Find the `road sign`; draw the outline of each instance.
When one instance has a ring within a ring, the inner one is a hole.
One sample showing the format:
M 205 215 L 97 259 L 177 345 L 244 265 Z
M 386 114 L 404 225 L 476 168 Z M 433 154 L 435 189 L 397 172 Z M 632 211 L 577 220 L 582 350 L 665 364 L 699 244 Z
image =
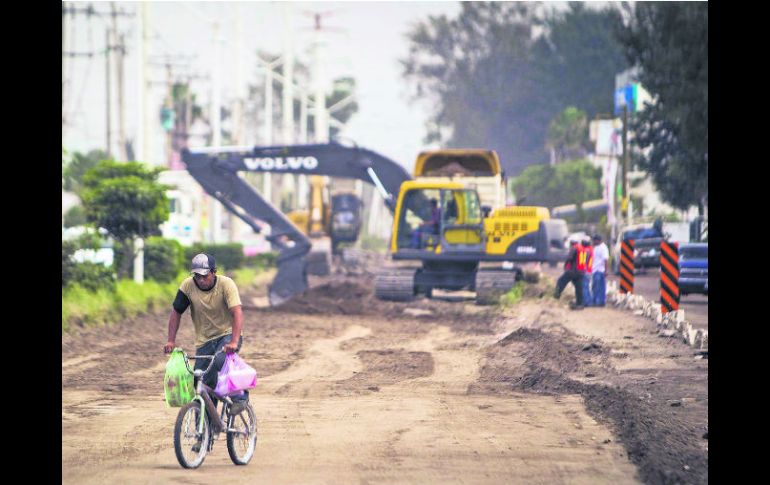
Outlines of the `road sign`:
M 635 112 L 637 107 L 638 91 L 639 83 L 632 83 L 619 88 L 615 90 L 614 100 L 615 110 L 615 114 L 618 115 L 622 113 L 624 106 L 628 106 L 629 113 Z

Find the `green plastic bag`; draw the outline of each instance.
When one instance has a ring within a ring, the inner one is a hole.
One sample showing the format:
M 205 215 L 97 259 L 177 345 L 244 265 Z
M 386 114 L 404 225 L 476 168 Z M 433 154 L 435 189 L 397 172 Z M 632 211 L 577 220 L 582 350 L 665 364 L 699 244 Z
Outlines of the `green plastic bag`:
M 195 394 L 193 383 L 193 377 L 187 369 L 182 349 L 174 349 L 166 366 L 165 378 L 164 382 L 165 398 L 167 405 L 171 407 L 179 407 L 183 406 L 191 401 Z

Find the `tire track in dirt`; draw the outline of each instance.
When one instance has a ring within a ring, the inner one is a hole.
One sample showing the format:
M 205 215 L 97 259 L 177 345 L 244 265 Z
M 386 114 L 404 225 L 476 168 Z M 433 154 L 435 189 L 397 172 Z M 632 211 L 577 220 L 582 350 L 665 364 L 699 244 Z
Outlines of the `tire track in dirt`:
M 371 333 L 371 329 L 357 325 L 352 325 L 340 336 L 335 338 L 318 340 L 307 350 L 305 357 L 288 369 L 275 375 L 262 379 L 261 384 L 266 391 L 281 395 L 299 396 L 305 398 L 319 395 L 321 391 L 329 387 L 329 383 L 351 377 L 360 367 L 355 356 L 339 349 L 340 343 L 353 339 L 365 337 Z

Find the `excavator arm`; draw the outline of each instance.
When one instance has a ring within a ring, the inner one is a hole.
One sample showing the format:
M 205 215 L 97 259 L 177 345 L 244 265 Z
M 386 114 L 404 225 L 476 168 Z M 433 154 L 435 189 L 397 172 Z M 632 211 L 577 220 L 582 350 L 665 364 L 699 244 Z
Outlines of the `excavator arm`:
M 307 289 L 306 265 L 305 256 L 311 249 L 311 242 L 288 218 L 236 174 L 241 171 L 319 175 L 358 179 L 373 184 L 383 197 L 389 209 L 393 212 L 401 183 L 411 178 L 408 172 L 399 164 L 375 152 L 358 147 L 348 147 L 335 143 L 324 144 L 259 147 L 231 147 L 188 149 L 183 150 L 182 157 L 188 171 L 210 195 L 216 198 L 231 212 L 240 218 L 257 232 L 261 232 L 265 224 L 269 225 L 271 230 L 267 239 L 280 250 L 277 260 L 278 272 L 269 288 L 268 297 L 271 305 L 278 305 Z
M 387 206 L 393 211 L 401 183 L 412 178 L 400 164 L 376 152 L 359 147 L 349 147 L 334 142 L 326 144 L 292 145 L 261 147 L 247 147 L 207 148 L 196 150 L 192 153 L 198 156 L 206 156 L 224 170 L 233 172 L 246 171 L 316 175 L 357 179 L 373 184 L 383 197 Z

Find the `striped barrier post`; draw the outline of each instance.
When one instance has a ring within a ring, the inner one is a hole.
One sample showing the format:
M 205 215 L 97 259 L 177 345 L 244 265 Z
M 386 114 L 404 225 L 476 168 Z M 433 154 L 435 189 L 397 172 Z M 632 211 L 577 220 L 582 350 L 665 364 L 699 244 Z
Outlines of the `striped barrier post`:
M 622 241 L 621 246 L 620 269 L 620 293 L 633 293 L 634 279 L 634 260 L 633 256 L 634 246 L 634 240 L 630 240 L 626 241 Z
M 678 258 L 678 243 L 673 243 L 662 241 L 660 247 L 660 295 L 661 311 L 664 315 L 669 312 L 678 311 L 679 307 L 680 295 L 678 284 L 679 273 Z

